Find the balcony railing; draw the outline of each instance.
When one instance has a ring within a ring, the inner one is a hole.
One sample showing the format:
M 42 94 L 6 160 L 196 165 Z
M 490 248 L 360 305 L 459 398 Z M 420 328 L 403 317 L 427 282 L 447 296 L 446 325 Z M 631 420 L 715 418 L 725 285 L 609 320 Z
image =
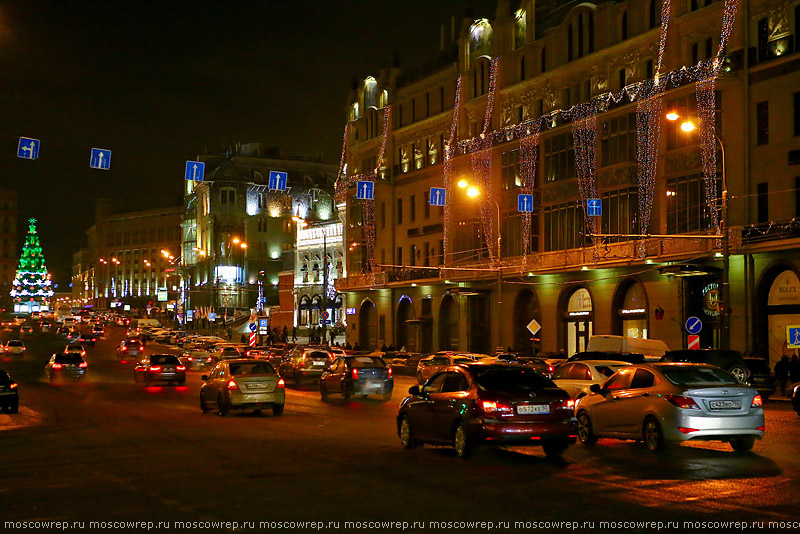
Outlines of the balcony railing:
M 751 244 L 770 241 L 800 238 L 800 219 L 796 218 L 788 220 L 758 224 L 745 227 L 742 232 L 742 240 L 744 244 Z

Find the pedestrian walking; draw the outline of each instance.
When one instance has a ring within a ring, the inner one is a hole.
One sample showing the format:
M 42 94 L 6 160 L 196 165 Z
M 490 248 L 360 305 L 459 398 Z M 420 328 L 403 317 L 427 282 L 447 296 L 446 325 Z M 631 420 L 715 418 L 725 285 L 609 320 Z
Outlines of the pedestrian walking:
M 295 325 L 293 325 L 292 331 L 292 335 L 291 340 L 294 341 L 292 342 L 297 341 L 297 326 Z
M 333 330 L 331 330 L 330 333 L 330 345 L 333 346 L 335 342 L 336 332 Z
M 285 324 L 282 333 L 282 341 L 285 342 L 283 343 L 288 342 L 288 329 L 286 325 Z
M 247 344 L 248 342 L 247 335 L 243 333 L 240 338 L 240 342 L 243 344 Z
M 785 397 L 786 391 L 786 383 L 789 376 L 790 365 L 790 361 L 788 355 L 783 355 L 781 359 L 775 365 L 774 370 L 775 376 L 780 386 L 781 395 Z

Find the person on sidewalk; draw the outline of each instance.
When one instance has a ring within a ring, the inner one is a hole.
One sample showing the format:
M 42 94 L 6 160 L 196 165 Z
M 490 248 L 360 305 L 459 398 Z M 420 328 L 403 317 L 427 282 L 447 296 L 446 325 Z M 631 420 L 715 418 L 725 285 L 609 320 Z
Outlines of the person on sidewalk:
M 774 369 L 775 376 L 780 386 L 781 396 L 785 396 L 786 392 L 786 383 L 789 375 L 790 361 L 788 355 L 783 355 L 781 360 L 776 363 Z
M 292 335 L 291 340 L 294 341 L 292 342 L 297 341 L 297 327 L 295 324 L 292 329 Z

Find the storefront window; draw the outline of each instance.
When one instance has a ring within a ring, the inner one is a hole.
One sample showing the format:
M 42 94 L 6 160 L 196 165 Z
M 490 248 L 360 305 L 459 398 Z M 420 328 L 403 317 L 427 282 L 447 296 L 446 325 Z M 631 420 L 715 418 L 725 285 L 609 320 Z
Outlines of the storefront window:
M 571 295 L 568 301 L 565 320 L 566 324 L 567 357 L 586 350 L 590 336 L 591 338 L 593 327 L 593 307 L 591 297 L 587 289 L 581 287 Z
M 622 308 L 618 312 L 622 320 L 622 335 L 627 337 L 648 339 L 647 304 L 646 293 L 644 287 L 641 283 L 635 283 L 629 287 L 625 295 Z

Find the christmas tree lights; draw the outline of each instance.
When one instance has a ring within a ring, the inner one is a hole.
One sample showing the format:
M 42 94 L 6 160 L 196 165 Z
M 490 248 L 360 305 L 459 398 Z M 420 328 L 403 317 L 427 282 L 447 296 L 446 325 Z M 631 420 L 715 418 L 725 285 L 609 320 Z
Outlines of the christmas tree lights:
M 42 250 L 36 230 L 36 220 L 32 218 L 29 221 L 29 228 L 22 251 L 16 276 L 12 284 L 12 289 L 10 293 L 14 303 L 15 311 L 28 312 L 34 311 L 34 306 L 38 306 L 42 309 L 49 309 L 49 300 L 53 295 L 51 278 L 46 269 Z

